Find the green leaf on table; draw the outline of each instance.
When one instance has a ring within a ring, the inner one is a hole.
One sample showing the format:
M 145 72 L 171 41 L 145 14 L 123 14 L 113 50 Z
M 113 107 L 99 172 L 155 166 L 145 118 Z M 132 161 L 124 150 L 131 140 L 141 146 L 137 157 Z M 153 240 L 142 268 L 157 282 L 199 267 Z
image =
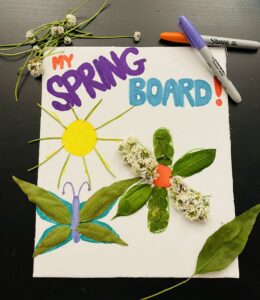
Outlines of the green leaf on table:
M 95 223 L 88 222 L 86 223 L 81 223 L 77 228 L 78 232 L 86 237 L 99 242 L 116 243 L 122 245 L 127 246 L 127 243 L 126 243 L 117 235 L 111 230 Z
M 144 206 L 147 201 L 148 201 L 150 197 L 152 192 L 152 188 L 150 185 L 146 184 L 137 184 L 130 188 L 120 199 L 116 216 L 114 218 L 118 217 L 119 216 L 126 216 L 130 215 L 134 213 Z
M 135 178 L 129 179 L 116 182 L 110 185 L 111 186 L 104 187 L 94 193 L 88 200 L 85 204 L 80 211 L 80 222 L 85 222 L 90 221 L 96 218 L 106 211 L 117 198 L 121 196 L 129 187 L 141 179 L 137 177 Z
M 169 220 L 168 201 L 167 195 L 167 191 L 165 188 L 161 188 L 154 186 L 152 191 L 152 195 L 148 203 L 148 227 L 151 233 L 158 233 L 162 232 L 167 228 Z
M 53 250 L 63 245 L 64 245 L 69 238 L 70 237 L 71 229 L 69 226 L 63 225 L 56 225 L 47 229 L 43 234 L 34 251 L 33 256 L 34 257 L 35 257 L 40 254 L 42 254 L 48 251 Z
M 172 138 L 170 133 L 168 129 L 164 128 L 160 128 L 155 131 L 153 138 L 154 152 L 157 162 L 163 165 L 171 165 L 174 152 L 174 150 L 172 144 Z
M 245 247 L 256 220 L 260 212 L 260 204 L 258 204 L 246 211 L 221 227 L 207 239 L 203 247 L 198 256 L 196 270 L 192 276 L 183 281 L 151 295 L 141 298 L 141 300 L 148 300 L 174 289 L 186 283 L 192 279 L 195 274 L 203 274 L 211 272 L 223 270 L 233 262 L 235 258 L 239 256 Z
M 16 182 L 23 192 L 27 195 L 29 200 L 35 204 L 50 218 L 60 224 L 69 224 L 71 221 L 70 212 L 68 208 L 60 201 L 54 196 L 50 193 L 44 189 L 37 186 L 28 182 L 21 180 L 13 176 L 13 180 Z
M 201 171 L 211 165 L 215 159 L 216 151 L 215 149 L 204 149 L 186 153 L 183 157 L 176 161 L 172 168 L 172 175 L 175 176 L 177 175 L 183 177 L 188 177 L 193 175 Z
M 252 230 L 257 217 L 260 211 L 260 204 L 258 204 L 237 217 L 230 222 L 224 225 L 212 235 L 208 238 L 201 251 L 198 257 L 196 269 L 195 274 L 202 274 L 215 271 L 219 271 L 225 269 L 243 250 L 247 242 L 249 236 Z

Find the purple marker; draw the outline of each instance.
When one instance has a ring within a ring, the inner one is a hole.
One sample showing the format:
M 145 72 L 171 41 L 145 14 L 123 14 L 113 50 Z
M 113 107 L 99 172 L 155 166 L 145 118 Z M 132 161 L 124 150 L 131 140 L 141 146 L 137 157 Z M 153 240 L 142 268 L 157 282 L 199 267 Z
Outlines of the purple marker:
M 217 60 L 212 54 L 210 50 L 207 46 L 205 42 L 197 30 L 189 20 L 184 16 L 179 17 L 179 26 L 190 43 L 192 47 L 195 47 L 199 52 L 211 69 L 213 73 L 219 80 L 222 84 L 226 91 L 233 100 L 237 103 L 242 102 L 241 97 L 239 93 L 231 81 L 227 77 L 224 71 L 221 66 Z
M 73 194 L 72 209 L 72 217 L 71 221 L 72 237 L 74 242 L 77 243 L 80 241 L 80 235 L 78 231 L 76 229 L 79 223 L 79 219 L 80 203 L 79 196 L 82 188 L 86 183 L 88 186 L 88 190 L 90 190 L 90 186 L 89 186 L 88 182 L 83 182 L 79 190 L 78 195 L 75 195 L 75 192 L 73 184 L 70 182 L 66 182 L 63 187 L 63 191 L 62 194 L 65 194 L 65 187 L 66 185 L 70 185 L 72 189 Z

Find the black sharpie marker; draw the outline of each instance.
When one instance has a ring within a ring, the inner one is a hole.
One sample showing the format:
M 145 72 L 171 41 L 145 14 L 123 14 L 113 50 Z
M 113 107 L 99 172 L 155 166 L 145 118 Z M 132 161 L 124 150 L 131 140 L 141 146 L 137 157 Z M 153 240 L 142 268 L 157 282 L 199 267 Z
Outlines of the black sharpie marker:
M 219 46 L 232 48 L 251 49 L 256 49 L 260 48 L 260 42 L 256 41 L 247 40 L 230 38 L 213 36 L 203 35 L 201 35 L 201 36 L 208 46 Z M 187 44 L 189 43 L 184 34 L 180 32 L 164 32 L 160 34 L 160 38 L 163 40 L 171 41 L 171 42 Z

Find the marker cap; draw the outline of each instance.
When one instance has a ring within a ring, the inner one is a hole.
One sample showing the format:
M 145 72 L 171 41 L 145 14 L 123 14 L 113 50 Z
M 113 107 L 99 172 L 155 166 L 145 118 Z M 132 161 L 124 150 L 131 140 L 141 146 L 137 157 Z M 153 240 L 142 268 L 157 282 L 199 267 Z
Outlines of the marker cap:
M 189 42 L 186 37 L 182 32 L 164 32 L 160 34 L 160 39 L 172 42 L 178 43 L 189 44 Z
M 179 19 L 179 26 L 181 30 L 182 30 L 186 37 L 190 42 L 192 46 L 197 48 L 199 50 L 205 46 L 206 44 L 197 30 L 194 26 L 185 16 L 181 16 Z

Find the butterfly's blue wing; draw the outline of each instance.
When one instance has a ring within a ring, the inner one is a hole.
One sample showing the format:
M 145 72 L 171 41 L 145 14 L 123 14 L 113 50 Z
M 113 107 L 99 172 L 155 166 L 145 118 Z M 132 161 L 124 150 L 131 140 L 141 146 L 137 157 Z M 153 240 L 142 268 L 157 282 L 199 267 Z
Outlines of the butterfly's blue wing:
M 38 248 L 37 247 L 42 241 L 51 231 L 60 226 L 65 226 L 63 225 L 56 224 L 56 225 L 50 227 L 46 229 L 38 241 L 36 247 L 34 248 Z M 55 250 L 60 247 L 66 244 L 72 240 L 72 233 L 70 233 L 67 239 L 61 243 L 48 250 L 43 253 L 45 253 Z
M 36 207 L 36 211 L 37 213 L 40 217 L 42 219 L 48 222 L 55 224 L 57 224 L 57 222 L 48 217 L 39 207 Z M 69 209 L 70 213 L 71 216 L 72 214 L 72 207 L 71 203 L 70 203 L 65 200 L 61 198 L 55 194 L 51 192 L 48 192 L 51 194 L 56 198 Z
M 113 203 L 109 206 L 107 210 L 105 211 L 94 220 L 97 220 L 103 218 L 108 215 L 108 214 L 111 210 L 115 204 L 117 200 L 116 198 Z M 81 209 L 85 204 L 87 201 L 83 201 L 85 202 L 80 203 L 80 211 Z
M 117 233 L 112 227 L 105 223 L 100 221 L 95 220 L 90 222 L 90 223 L 96 224 L 101 226 L 111 231 L 117 236 L 119 237 L 119 235 Z M 81 240 L 88 242 L 94 243 L 98 243 L 111 244 L 108 242 L 101 242 L 88 238 L 85 236 L 81 234 L 80 237 Z

